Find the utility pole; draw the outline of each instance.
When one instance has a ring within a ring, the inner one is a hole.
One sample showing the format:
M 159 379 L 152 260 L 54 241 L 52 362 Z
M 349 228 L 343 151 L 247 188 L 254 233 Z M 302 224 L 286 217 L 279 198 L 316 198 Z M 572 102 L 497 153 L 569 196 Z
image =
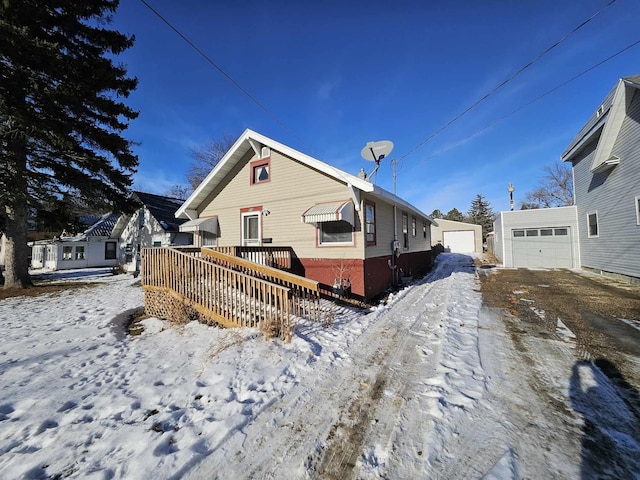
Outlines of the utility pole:
M 514 209 L 513 193 L 515 189 L 515 187 L 510 183 L 509 182 L 507 189 L 509 193 L 510 199 L 510 211 L 513 211 Z

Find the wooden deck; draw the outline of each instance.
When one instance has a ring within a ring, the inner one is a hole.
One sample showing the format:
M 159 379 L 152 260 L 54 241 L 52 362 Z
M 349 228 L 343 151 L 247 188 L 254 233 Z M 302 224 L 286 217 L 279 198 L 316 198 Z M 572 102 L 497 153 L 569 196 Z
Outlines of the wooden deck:
M 185 321 L 194 319 L 227 327 L 259 327 L 268 337 L 277 336 L 286 341 L 290 341 L 295 316 L 320 321 L 320 295 L 318 283 L 273 267 L 250 261 L 213 248 L 143 248 L 141 271 L 142 284 L 145 291 L 145 309 L 149 314 L 163 318 Z

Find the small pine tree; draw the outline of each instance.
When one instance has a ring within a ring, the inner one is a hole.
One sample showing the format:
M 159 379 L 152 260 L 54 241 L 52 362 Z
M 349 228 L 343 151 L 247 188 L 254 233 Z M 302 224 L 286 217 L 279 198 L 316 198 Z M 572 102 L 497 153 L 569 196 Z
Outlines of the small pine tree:
M 444 215 L 439 209 L 435 209 L 431 214 L 431 218 L 436 219 L 441 219 L 445 216 Z
M 486 201 L 482 195 L 478 194 L 474 199 L 471 204 L 467 217 L 467 222 L 483 226 L 482 227 L 483 242 L 486 237 L 487 234 L 493 230 L 494 213 L 488 201 Z
M 443 218 L 447 220 L 462 222 L 465 222 L 466 220 L 464 216 L 458 209 L 454 208 L 453 207 Z

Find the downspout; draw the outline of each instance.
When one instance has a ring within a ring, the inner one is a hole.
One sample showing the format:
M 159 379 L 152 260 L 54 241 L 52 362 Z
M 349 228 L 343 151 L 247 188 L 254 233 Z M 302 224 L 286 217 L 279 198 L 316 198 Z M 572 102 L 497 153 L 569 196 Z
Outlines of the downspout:
M 394 240 L 392 246 L 391 266 L 392 280 L 392 286 L 395 286 L 397 283 L 397 271 L 396 254 L 398 250 L 397 222 L 397 208 L 395 204 L 393 207 L 394 235 Z

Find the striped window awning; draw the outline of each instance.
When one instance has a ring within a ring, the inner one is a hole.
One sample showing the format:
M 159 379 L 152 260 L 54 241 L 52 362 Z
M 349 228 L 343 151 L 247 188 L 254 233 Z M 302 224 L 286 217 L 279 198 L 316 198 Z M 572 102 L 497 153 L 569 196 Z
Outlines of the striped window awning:
M 205 217 L 188 221 L 184 223 L 179 226 L 179 230 L 182 232 L 207 232 L 219 235 L 218 217 Z
M 316 223 L 338 221 L 345 221 L 354 226 L 354 206 L 351 200 L 344 201 L 321 203 L 315 204 L 304 212 L 301 217 L 302 223 Z

